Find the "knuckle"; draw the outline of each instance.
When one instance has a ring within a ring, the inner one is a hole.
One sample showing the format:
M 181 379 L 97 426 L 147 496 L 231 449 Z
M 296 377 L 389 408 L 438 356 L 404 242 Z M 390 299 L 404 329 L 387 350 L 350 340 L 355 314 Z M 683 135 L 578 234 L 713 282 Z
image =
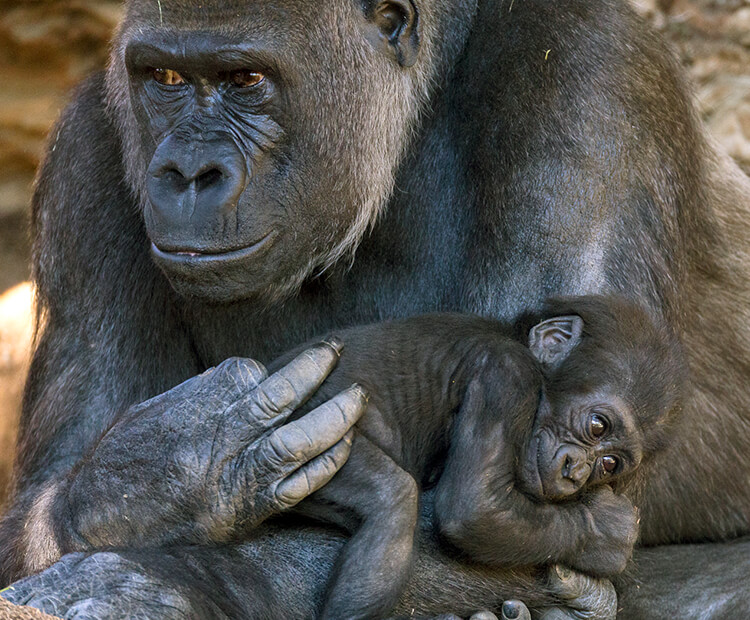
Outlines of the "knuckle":
M 311 493 L 313 488 L 309 479 L 306 473 L 302 472 L 292 480 L 282 485 L 278 485 L 275 490 L 274 495 L 277 505 L 281 509 L 286 509 L 295 505 L 301 501 Z
M 343 463 L 343 458 L 337 458 L 337 453 L 329 453 L 321 456 L 320 461 L 321 472 L 318 477 L 324 479 L 328 479 L 335 474 Z
M 255 393 L 255 402 L 257 406 L 264 415 L 269 418 L 274 417 L 284 412 L 288 403 L 293 401 L 296 396 L 296 392 L 293 385 L 287 378 L 282 375 L 277 373 L 259 387 Z
M 250 358 L 232 357 L 223 361 L 217 368 L 218 373 L 220 376 L 234 380 L 238 387 L 247 389 L 256 386 L 267 374 L 266 369 L 258 362 Z
M 309 437 L 299 426 L 296 422 L 293 422 L 273 432 L 264 443 L 266 449 L 264 454 L 273 465 L 279 465 L 297 460 L 299 451 L 312 444 Z

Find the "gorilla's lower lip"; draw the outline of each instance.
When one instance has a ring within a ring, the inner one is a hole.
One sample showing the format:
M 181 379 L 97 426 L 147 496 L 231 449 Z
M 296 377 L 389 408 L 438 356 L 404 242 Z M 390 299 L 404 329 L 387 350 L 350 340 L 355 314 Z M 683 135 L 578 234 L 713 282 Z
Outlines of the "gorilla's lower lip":
M 160 249 L 156 244 L 152 243 L 151 248 L 152 252 L 157 258 L 174 264 L 197 265 L 201 264 L 240 260 L 251 256 L 270 244 L 276 236 L 274 232 L 270 232 L 260 240 L 240 249 L 224 252 L 214 252 L 210 253 L 205 251 L 191 250 L 168 251 Z

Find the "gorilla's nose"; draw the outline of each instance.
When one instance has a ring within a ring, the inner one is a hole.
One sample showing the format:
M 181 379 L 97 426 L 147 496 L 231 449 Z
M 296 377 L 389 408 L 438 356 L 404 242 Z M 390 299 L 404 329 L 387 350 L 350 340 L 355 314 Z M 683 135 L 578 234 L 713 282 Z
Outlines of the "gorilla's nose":
M 235 207 L 246 185 L 246 170 L 243 157 L 232 141 L 228 139 L 201 140 L 196 142 L 188 142 L 170 136 L 157 149 L 150 164 L 147 177 L 147 189 L 152 206 L 160 216 L 169 220 L 191 219 L 196 213 L 198 217 L 209 217 L 225 213 Z
M 579 490 L 588 479 L 591 473 L 591 469 L 586 451 L 575 445 L 563 445 L 558 449 L 553 458 L 550 469 L 553 473 L 555 492 L 557 496 L 569 495 Z

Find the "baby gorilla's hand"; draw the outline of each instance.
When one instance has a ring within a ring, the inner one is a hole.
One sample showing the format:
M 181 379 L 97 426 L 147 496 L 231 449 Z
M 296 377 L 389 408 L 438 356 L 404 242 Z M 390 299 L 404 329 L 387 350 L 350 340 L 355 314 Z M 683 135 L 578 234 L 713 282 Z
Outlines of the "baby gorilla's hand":
M 603 486 L 585 496 L 580 502 L 582 515 L 584 522 L 578 550 L 565 562 L 576 570 L 598 577 L 603 577 L 615 575 L 623 571 L 631 557 L 638 534 L 638 512 L 629 499 L 621 495 L 615 495 L 610 486 Z

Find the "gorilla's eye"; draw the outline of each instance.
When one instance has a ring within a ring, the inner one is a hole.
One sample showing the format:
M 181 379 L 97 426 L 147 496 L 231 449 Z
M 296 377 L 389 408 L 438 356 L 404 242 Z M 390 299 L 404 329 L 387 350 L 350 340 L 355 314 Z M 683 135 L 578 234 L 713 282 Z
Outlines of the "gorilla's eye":
M 616 456 L 608 455 L 603 457 L 602 458 L 602 467 L 606 473 L 610 474 L 613 473 L 617 470 L 619 464 L 619 460 Z
M 159 84 L 172 86 L 179 85 L 183 85 L 185 82 L 182 76 L 175 71 L 170 69 L 155 68 L 151 70 L 153 79 Z
M 603 436 L 606 432 L 608 428 L 607 421 L 599 415 L 595 414 L 590 417 L 590 431 L 591 435 L 595 438 L 599 438 Z
M 259 85 L 264 81 L 265 77 L 262 73 L 250 70 L 238 70 L 230 73 L 229 76 L 229 80 L 233 86 L 240 88 L 247 88 Z

